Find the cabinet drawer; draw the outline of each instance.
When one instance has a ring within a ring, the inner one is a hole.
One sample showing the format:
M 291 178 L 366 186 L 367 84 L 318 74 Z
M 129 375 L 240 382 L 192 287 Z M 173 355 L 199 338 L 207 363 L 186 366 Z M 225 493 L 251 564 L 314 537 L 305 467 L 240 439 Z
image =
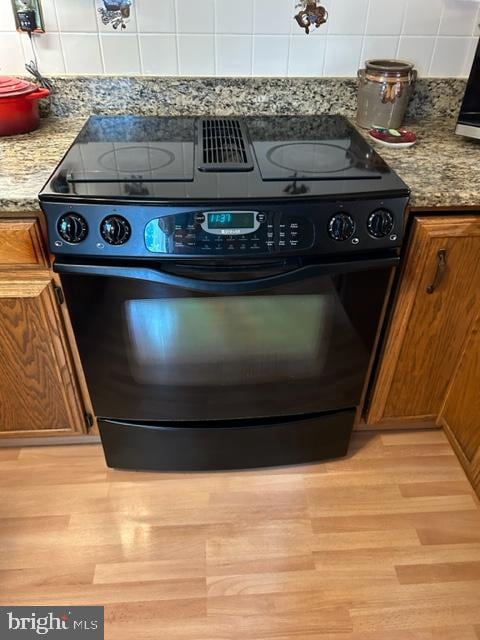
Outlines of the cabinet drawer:
M 43 242 L 39 221 L 35 218 L 26 218 L 22 219 L 6 219 L 0 220 L 0 268 L 4 267 L 27 268 L 31 269 L 37 266 L 44 267 L 48 265 L 48 261 Z

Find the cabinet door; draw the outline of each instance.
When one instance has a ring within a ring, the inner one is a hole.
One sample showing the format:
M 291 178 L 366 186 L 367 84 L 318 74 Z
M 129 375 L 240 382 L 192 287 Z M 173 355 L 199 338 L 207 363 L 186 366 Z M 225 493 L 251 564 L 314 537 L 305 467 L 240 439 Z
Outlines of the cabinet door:
M 480 216 L 419 217 L 415 220 L 412 239 L 406 258 L 406 263 L 369 409 L 366 423 L 396 426 L 400 423 L 434 423 L 443 404 L 449 383 L 457 365 L 480 298 Z
M 36 267 L 43 268 L 48 267 L 48 259 L 42 236 L 41 225 L 38 217 L 32 214 L 28 217 L 22 218 L 9 218 L 5 217 L 0 219 L 0 265 L 3 271 L 10 268 L 16 270 L 23 268 L 31 270 Z
M 48 272 L 0 274 L 0 437 L 9 437 L 77 434 L 85 431 L 83 405 L 79 394 L 68 348 L 64 336 L 64 330 L 51 277 Z
M 466 343 L 463 355 L 448 392 L 447 397 L 439 418 L 439 424 L 443 426 L 475 489 L 480 497 L 480 317 L 479 317 L 470 336 Z

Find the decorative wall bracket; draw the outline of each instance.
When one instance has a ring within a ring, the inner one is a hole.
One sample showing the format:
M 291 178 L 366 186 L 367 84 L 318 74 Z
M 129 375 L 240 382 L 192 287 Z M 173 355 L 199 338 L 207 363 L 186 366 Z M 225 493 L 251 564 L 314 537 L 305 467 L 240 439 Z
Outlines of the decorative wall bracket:
M 311 29 L 317 28 L 328 21 L 328 11 L 320 4 L 318 0 L 302 0 L 294 6 L 300 10 L 294 17 L 300 27 L 304 29 L 306 34 L 309 34 Z
M 106 25 L 110 24 L 114 30 L 120 28 L 120 30 L 126 29 L 128 23 L 130 19 L 132 0 L 102 0 L 103 6 L 98 8 L 103 24 Z

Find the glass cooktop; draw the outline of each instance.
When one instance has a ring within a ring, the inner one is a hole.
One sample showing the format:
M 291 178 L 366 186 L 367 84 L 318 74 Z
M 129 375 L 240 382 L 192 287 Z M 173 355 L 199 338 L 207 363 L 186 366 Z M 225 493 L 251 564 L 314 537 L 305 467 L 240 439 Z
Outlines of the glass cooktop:
M 276 116 L 256 118 L 200 118 L 121 116 L 91 116 L 40 194 L 40 199 L 50 200 L 68 197 L 107 200 L 235 200 L 322 196 L 326 197 L 399 192 L 408 193 L 407 187 L 344 117 L 329 116 Z

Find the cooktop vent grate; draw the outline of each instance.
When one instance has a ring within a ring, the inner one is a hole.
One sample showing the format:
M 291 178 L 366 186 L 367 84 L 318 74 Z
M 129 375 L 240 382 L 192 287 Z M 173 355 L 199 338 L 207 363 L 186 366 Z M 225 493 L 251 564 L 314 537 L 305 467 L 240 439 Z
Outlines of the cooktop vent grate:
M 211 172 L 226 171 L 251 171 L 253 167 L 248 140 L 244 129 L 239 120 L 231 119 L 211 118 L 213 119 L 201 119 L 199 129 L 199 140 L 202 162 L 198 170 Z

